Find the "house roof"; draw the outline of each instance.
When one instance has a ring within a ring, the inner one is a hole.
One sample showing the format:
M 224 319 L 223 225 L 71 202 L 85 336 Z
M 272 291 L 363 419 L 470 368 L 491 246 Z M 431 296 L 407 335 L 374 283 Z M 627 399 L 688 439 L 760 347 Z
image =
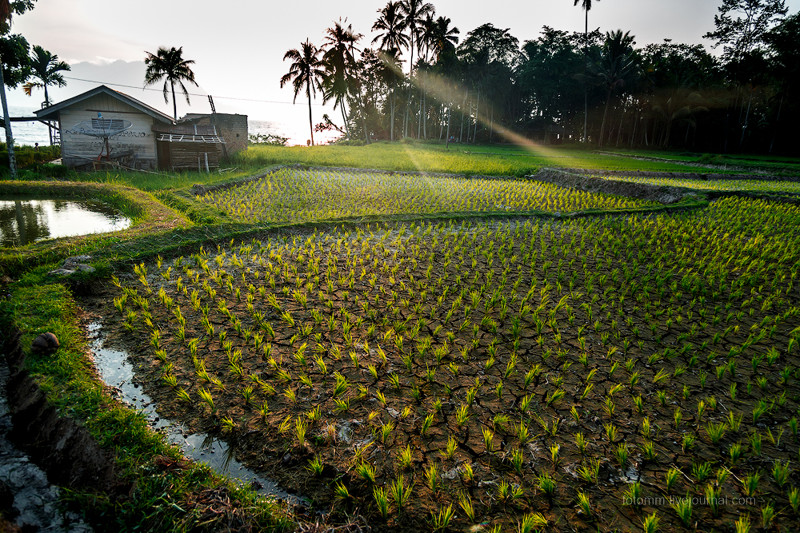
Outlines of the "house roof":
M 115 98 L 162 123 L 173 124 L 174 122 L 172 117 L 122 92 L 112 89 L 104 85 L 100 86 L 78 95 L 34 112 L 40 120 L 44 119 L 53 118 L 62 110 L 90 98 L 100 94 L 105 94 Z

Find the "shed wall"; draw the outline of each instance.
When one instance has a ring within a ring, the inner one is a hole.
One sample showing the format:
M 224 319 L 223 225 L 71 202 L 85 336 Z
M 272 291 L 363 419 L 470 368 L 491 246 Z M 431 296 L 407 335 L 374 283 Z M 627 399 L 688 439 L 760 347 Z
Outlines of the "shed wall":
M 225 151 L 230 155 L 247 149 L 248 135 L 248 115 L 217 113 L 216 115 L 206 114 L 189 114 L 183 119 L 188 123 L 200 125 L 208 125 L 215 124 L 218 133 L 225 141 Z
M 153 118 L 108 95 L 100 94 L 78 103 L 60 112 L 62 162 L 67 166 L 73 167 L 87 165 L 97 160 L 101 153 L 105 154 L 102 138 L 81 133 L 79 125 L 82 121 L 97 118 L 99 111 L 104 119 L 121 119 L 130 121 L 133 125 L 128 129 L 109 138 L 109 145 L 112 159 L 116 156 L 125 155 L 125 162 L 134 168 L 153 169 L 157 166 L 155 138 L 151 130 L 154 123 Z

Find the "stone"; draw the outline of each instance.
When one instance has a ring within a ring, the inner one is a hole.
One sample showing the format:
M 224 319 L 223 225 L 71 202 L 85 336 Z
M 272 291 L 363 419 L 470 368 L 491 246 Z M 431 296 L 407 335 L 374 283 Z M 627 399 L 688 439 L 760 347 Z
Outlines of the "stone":
M 47 355 L 51 354 L 58 350 L 60 344 L 56 335 L 51 332 L 47 332 L 41 334 L 34 339 L 31 346 L 33 352 Z
M 91 273 L 95 271 L 95 268 L 88 264 L 87 262 L 91 260 L 91 256 L 87 255 L 81 255 L 70 257 L 65 259 L 61 267 L 51 271 L 48 273 L 53 276 L 68 276 L 78 272 L 82 272 Z

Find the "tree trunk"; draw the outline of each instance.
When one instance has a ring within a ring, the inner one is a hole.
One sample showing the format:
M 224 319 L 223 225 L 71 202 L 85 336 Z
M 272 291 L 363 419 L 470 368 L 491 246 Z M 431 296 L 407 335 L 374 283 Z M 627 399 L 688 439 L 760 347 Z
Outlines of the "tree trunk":
M 491 144 L 493 141 L 493 112 L 494 108 L 493 105 L 490 109 L 490 124 L 489 143 Z
M 311 146 L 314 146 L 313 127 L 311 99 L 310 86 L 310 82 L 307 82 L 307 95 L 308 99 L 309 121 L 311 141 Z M 174 96 L 173 99 L 174 101 Z
M 403 124 L 403 137 L 404 139 L 408 137 L 408 125 L 409 119 L 410 97 L 410 93 L 406 92 L 406 103 Z
M 44 83 L 43 86 L 45 98 L 45 107 L 49 107 L 50 103 L 49 102 L 49 97 L 47 85 L 48 84 Z M 48 124 L 49 144 L 51 147 L 53 144 L 53 134 L 52 129 Z
M 610 104 L 610 99 L 612 94 L 612 90 L 610 88 L 607 93 L 606 103 L 605 104 L 603 118 L 601 123 L 601 127 L 598 146 L 601 150 L 603 147 L 607 115 Z
M 479 118 L 479 110 L 480 96 L 480 92 L 477 92 L 476 98 L 475 119 L 475 126 L 473 136 L 473 143 L 477 144 L 477 134 Z
M 782 91 L 780 100 L 775 123 L 775 127 L 773 131 L 773 135 L 770 144 L 769 151 L 770 155 L 773 151 L 778 131 L 779 131 L 779 127 L 784 96 Z
M 393 88 L 391 92 L 390 99 L 390 141 L 394 141 L 394 136 L 395 114 L 395 89 Z
M 442 104 L 440 107 L 439 119 L 440 125 L 440 130 L 439 141 L 441 141 L 444 133 L 445 122 L 443 119 L 444 111 L 444 107 Z
M 170 81 L 171 86 L 171 90 L 173 102 L 174 120 L 177 121 L 177 109 L 175 96 L 174 85 L 174 81 Z
M 743 125 L 742 127 L 742 131 L 739 145 L 740 151 L 743 146 L 748 126 L 749 118 L 753 95 L 752 97 L 753 89 L 751 88 L 746 112 Z
M 468 96 L 468 91 L 465 91 L 465 94 L 463 102 L 461 109 L 461 118 L 459 138 L 459 142 L 460 144 L 463 140 L 463 136 L 464 122 L 465 115 L 464 111 L 465 109 Z
M 585 9 L 585 27 L 584 40 L 585 38 L 584 47 L 584 96 L 584 122 L 583 143 L 588 143 L 588 84 L 587 80 L 588 62 L 589 62 L 588 55 L 588 9 Z
M 2 65 L 0 65 L 0 97 L 2 104 L 5 131 L 8 156 L 8 161 L 11 179 L 13 180 L 17 179 L 17 171 L 14 147 L 14 143 L 11 126 L 11 122 L 8 110 L 4 79 L 2 71 Z
M 422 121 L 423 127 L 423 136 L 426 141 L 428 139 L 427 128 L 427 118 L 428 114 L 427 101 L 427 95 L 424 90 L 422 95 L 423 105 Z
M 448 105 L 447 118 L 447 129 L 446 144 L 446 148 L 449 148 L 450 136 L 451 114 L 451 110 L 449 106 Z

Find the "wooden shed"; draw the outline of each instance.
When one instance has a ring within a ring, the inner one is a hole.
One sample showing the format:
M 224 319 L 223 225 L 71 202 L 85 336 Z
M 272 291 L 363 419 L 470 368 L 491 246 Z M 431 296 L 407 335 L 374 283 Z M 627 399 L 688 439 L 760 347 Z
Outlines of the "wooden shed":
M 107 165 L 133 169 L 192 170 L 207 170 L 218 167 L 220 159 L 225 153 L 225 139 L 219 135 L 214 119 L 210 124 L 196 120 L 176 124 L 171 117 L 128 95 L 102 85 L 87 92 L 34 112 L 39 120 L 51 124 L 58 133 L 63 164 L 73 168 L 90 168 Z M 243 116 L 246 130 L 246 116 Z
M 90 168 L 100 163 L 113 162 L 123 167 L 138 169 L 154 169 L 158 167 L 157 143 L 153 128 L 173 125 L 173 118 L 126 94 L 103 85 L 71 98 L 34 112 L 40 120 L 54 123 L 60 138 L 62 161 L 64 165 L 75 168 Z
M 159 168 L 174 170 L 203 170 L 207 171 L 212 168 L 218 168 L 220 159 L 223 154 L 224 140 L 217 133 L 216 127 L 212 125 L 179 124 L 170 126 L 154 125 L 153 132 L 156 136 Z

